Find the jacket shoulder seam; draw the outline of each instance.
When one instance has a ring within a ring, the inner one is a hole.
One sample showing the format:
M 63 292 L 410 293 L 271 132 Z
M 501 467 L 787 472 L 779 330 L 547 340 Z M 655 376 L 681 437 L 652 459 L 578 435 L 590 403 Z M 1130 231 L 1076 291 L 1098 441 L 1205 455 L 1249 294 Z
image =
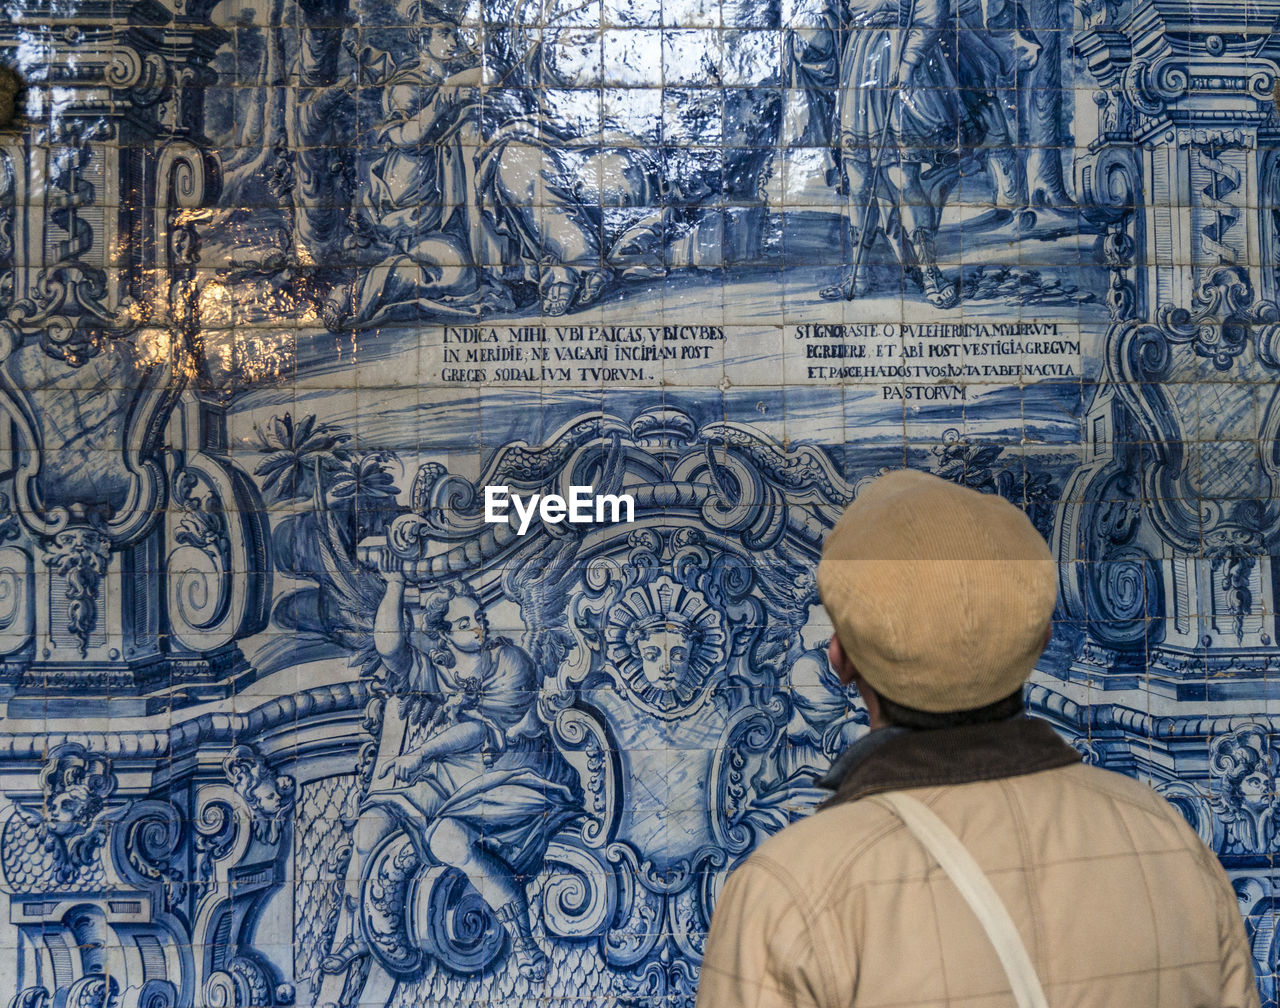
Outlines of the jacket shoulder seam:
M 742 866 L 765 872 L 777 882 L 783 890 L 789 903 L 794 907 L 802 922 L 808 941 L 807 946 L 817 960 L 816 965 L 821 974 L 826 996 L 829 1000 L 835 988 L 835 959 L 826 945 L 825 934 L 817 919 L 822 913 L 826 898 L 813 899 L 805 892 L 804 888 L 785 866 L 766 855 L 756 853 Z

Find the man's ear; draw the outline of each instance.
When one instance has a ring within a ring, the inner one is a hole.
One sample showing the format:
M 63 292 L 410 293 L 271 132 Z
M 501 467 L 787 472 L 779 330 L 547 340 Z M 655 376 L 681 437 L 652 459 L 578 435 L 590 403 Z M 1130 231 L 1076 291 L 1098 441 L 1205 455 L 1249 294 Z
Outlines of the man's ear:
M 837 636 L 833 633 L 828 648 L 828 657 L 841 683 L 846 686 L 855 685 L 867 708 L 870 728 L 875 729 L 885 725 L 878 697 L 874 690 L 858 673 L 856 668 L 844 652 Z
M 828 658 L 841 683 L 847 685 L 852 684 L 856 675 L 856 670 L 851 662 L 845 654 L 837 636 L 833 631 L 828 648 Z

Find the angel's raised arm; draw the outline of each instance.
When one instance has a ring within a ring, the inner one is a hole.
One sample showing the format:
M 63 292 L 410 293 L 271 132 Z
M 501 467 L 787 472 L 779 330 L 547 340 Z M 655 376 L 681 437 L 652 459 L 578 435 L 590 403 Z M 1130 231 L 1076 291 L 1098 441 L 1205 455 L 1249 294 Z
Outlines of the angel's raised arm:
M 386 590 L 375 614 L 373 631 L 375 647 L 392 676 L 399 676 L 408 671 L 412 663 L 412 654 L 406 639 L 403 617 L 404 579 L 402 574 L 395 570 L 387 570 L 382 573 L 386 581 Z

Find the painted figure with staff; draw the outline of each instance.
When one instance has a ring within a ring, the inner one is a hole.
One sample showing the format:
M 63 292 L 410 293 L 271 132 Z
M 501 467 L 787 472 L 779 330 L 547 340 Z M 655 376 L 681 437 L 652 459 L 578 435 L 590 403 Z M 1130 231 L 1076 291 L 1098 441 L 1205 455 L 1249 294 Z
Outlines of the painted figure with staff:
M 995 56 L 987 45 L 962 45 L 952 0 L 881 0 L 847 18 L 837 98 L 838 152 L 845 188 L 852 243 L 852 266 L 841 282 L 821 290 L 822 297 L 831 299 L 863 297 L 870 292 L 869 253 L 881 231 L 891 244 L 905 273 L 918 276 L 927 301 L 940 308 L 951 308 L 960 300 L 955 282 L 946 278 L 937 265 L 935 243 L 942 207 L 941 191 L 930 182 L 937 175 L 953 176 L 959 150 L 978 135 L 981 107 L 989 95 L 973 83 L 994 79 L 997 68 L 985 65 Z

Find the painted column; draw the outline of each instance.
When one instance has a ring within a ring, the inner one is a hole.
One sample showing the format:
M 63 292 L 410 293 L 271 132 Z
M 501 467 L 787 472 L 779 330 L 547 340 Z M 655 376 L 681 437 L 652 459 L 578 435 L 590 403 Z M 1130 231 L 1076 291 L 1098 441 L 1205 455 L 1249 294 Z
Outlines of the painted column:
M 1257 296 L 1275 291 L 1252 198 L 1270 165 L 1258 152 L 1274 125 L 1275 43 L 1269 31 L 1280 8 L 1256 13 L 1214 7 L 1210 17 L 1164 2 L 1132 4 L 1085 0 L 1075 45 L 1097 85 L 1098 135 L 1075 167 L 1084 211 L 1108 229 L 1102 248 L 1112 276 L 1108 298 L 1113 321 L 1106 339 L 1103 381 L 1085 419 L 1086 457 L 1061 508 L 1057 544 L 1064 567 L 1063 596 L 1070 617 L 1090 620 L 1089 645 L 1076 667 L 1080 676 L 1128 689 L 1146 675 L 1154 692 L 1188 700 L 1263 695 L 1276 630 L 1270 544 L 1280 529 L 1275 460 L 1258 446 L 1273 443 L 1277 309 Z
M 0 506 L 9 518 L 0 552 L 0 574 L 12 584 L 12 605 L 0 607 L 0 666 L 17 715 L 23 715 L 23 692 L 54 696 L 41 710 L 86 713 L 85 702 L 119 713 L 149 708 L 134 697 L 178 688 L 170 703 L 189 698 L 183 682 L 225 680 L 239 660 L 231 652 L 234 638 L 262 622 L 264 601 L 244 597 L 262 588 L 261 523 L 247 479 L 232 476 L 229 461 L 206 458 L 217 437 L 195 429 L 210 416 L 191 399 L 183 409 L 195 417 L 169 466 L 160 462 L 169 418 L 197 368 L 199 227 L 218 188 L 216 166 L 202 148 L 200 97 L 210 59 L 226 34 L 208 24 L 208 2 L 134 0 L 126 5 L 88 0 L 65 17 L 22 12 L 0 27 L 0 47 L 14 54 L 26 86 L 18 129 L 0 135 L 0 398 L 9 419 L 0 441 L 7 480 Z M 222 642 L 187 655 L 188 624 Z M 206 577 L 201 593 L 176 594 L 173 582 Z M 248 567 L 230 568 L 236 551 L 248 553 Z M 156 604 L 168 592 L 169 612 Z
M 1103 226 L 1111 315 L 1098 389 L 1084 418 L 1084 457 L 1064 493 L 1055 529 L 1064 616 L 1082 627 L 1053 672 L 1064 682 L 1050 689 L 1032 688 L 1031 707 L 1075 736 L 1087 760 L 1145 778 L 1180 809 L 1232 874 L 1251 933 L 1260 976 L 1273 975 L 1279 950 L 1270 936 L 1271 864 L 1280 841 L 1270 823 L 1277 806 L 1272 786 L 1254 787 L 1280 761 L 1269 704 L 1278 675 L 1275 546 L 1280 531 L 1277 378 L 1280 367 L 1280 310 L 1276 306 L 1274 183 L 1276 40 L 1271 30 L 1280 8 L 1197 4 L 1195 13 L 1172 4 L 1084 0 L 1075 47 L 1097 85 L 1098 135 L 1075 165 L 1077 188 L 1085 214 Z M 1264 979 L 1264 1001 L 1275 996 L 1274 983 Z

